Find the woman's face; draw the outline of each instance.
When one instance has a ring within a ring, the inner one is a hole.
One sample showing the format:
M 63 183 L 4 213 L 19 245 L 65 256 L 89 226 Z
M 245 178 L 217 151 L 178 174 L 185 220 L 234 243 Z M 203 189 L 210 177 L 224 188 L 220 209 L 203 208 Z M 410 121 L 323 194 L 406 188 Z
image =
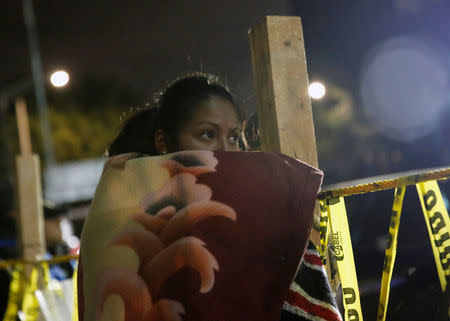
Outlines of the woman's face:
M 241 125 L 236 112 L 232 105 L 228 100 L 218 97 L 213 97 L 208 100 L 198 103 L 190 119 L 179 131 L 177 137 L 178 146 L 178 151 L 187 150 L 233 151 L 239 151 L 238 141 L 241 135 Z

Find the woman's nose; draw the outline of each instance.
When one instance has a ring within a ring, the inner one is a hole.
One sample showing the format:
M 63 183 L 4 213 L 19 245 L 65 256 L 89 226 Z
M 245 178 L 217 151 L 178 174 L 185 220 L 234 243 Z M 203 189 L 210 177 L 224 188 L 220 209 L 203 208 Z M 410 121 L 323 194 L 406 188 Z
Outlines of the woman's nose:
M 216 150 L 221 151 L 231 151 L 231 147 L 229 143 L 228 142 L 227 137 L 220 137 L 217 142 L 217 146 Z

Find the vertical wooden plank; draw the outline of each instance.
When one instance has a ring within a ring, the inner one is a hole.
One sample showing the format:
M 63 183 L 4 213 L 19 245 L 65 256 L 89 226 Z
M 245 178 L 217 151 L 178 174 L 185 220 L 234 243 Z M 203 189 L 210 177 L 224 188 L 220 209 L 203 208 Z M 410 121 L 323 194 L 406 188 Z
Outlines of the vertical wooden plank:
M 16 157 L 17 184 L 18 202 L 18 226 L 22 253 L 25 260 L 33 260 L 44 258 L 46 248 L 45 243 L 42 192 L 41 184 L 40 165 L 38 156 L 32 154 L 27 111 L 25 101 L 19 98 L 16 102 L 16 114 L 22 155 Z M 27 269 L 28 274 L 31 269 Z
M 303 161 L 313 166 L 318 166 L 316 143 L 310 97 L 308 93 L 309 82 L 307 72 L 305 50 L 301 22 L 299 17 L 266 16 L 264 20 L 249 31 L 254 79 L 258 101 L 257 111 L 259 120 L 262 150 L 279 152 Z M 315 244 L 319 244 L 320 239 L 318 230 L 313 229 L 310 238 Z M 318 206 L 316 206 L 315 221 L 319 222 L 319 215 Z
M 305 52 L 301 22 L 299 17 L 269 16 L 249 31 L 254 78 L 258 100 L 258 112 L 260 125 L 262 150 L 276 151 L 294 157 L 314 166 L 318 165 L 313 119 L 310 98 L 308 92 L 309 82 L 307 72 Z
M 44 223 L 43 212 L 39 158 L 35 155 L 24 156 L 20 155 L 16 157 L 17 175 L 17 182 L 19 217 L 19 224 L 20 240 L 24 260 L 33 260 L 43 258 L 45 253 Z
M 23 156 L 28 156 L 32 154 L 31 142 L 29 128 L 29 122 L 28 117 L 25 100 L 22 98 L 18 98 L 15 103 L 16 114 L 17 120 L 18 133 L 19 139 L 20 151 Z

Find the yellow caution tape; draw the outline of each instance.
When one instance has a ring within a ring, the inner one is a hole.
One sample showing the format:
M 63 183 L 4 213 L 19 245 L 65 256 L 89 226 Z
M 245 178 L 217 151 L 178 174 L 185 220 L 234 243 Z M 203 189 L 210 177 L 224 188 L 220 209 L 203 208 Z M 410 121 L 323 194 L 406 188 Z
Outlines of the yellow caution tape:
M 414 185 L 422 182 L 438 180 L 442 180 L 450 178 L 450 168 L 439 168 L 437 169 L 423 170 L 408 172 L 386 175 L 358 180 L 356 181 L 344 182 L 324 187 L 322 191 L 319 193 L 318 198 L 322 200 L 358 194 L 362 194 L 405 186 Z
M 22 310 L 24 317 L 24 321 L 34 321 L 38 320 L 40 311 L 39 308 L 39 304 L 34 292 L 38 289 L 39 273 L 39 267 L 35 266 L 32 270 L 29 282 L 25 291 L 25 292 L 22 304 Z
M 391 279 L 397 251 L 397 239 L 404 196 L 405 195 L 406 185 L 395 189 L 393 206 L 386 249 L 383 270 L 379 303 L 377 321 L 385 321 L 389 295 Z
M 320 223 L 319 227 L 320 243 L 320 247 L 317 249 L 325 265 L 326 264 L 327 264 L 326 260 L 329 235 L 329 214 L 328 209 L 329 209 L 325 202 L 321 201 L 320 202 Z
M 343 197 L 327 200 L 328 211 L 331 224 L 332 242 L 336 257 L 339 275 L 341 280 L 345 313 L 345 320 L 363 320 L 358 285 L 349 229 L 345 205 Z
M 51 273 L 50 271 L 49 264 L 45 262 L 40 266 L 42 266 L 44 273 L 45 283 L 45 287 L 50 289 L 52 291 L 59 297 L 63 297 L 64 295 L 63 288 L 62 290 L 61 282 L 51 277 Z
M 436 181 L 431 181 L 429 182 L 420 183 L 416 185 L 429 234 L 432 248 L 436 264 L 442 291 L 445 291 L 447 283 L 450 278 L 450 225 L 448 213 L 446 208 L 438 185 Z
M 50 291 L 53 295 L 61 299 L 64 297 L 64 293 L 61 284 L 58 280 L 51 278 L 50 268 L 48 263 L 45 262 L 41 264 L 41 265 L 44 272 L 44 280 L 45 282 L 44 287 Z
M 2 321 L 16 321 L 19 309 L 21 305 L 24 293 L 25 287 L 26 282 L 24 274 L 24 269 L 23 265 L 18 265 L 14 267 L 12 272 L 10 285 L 9 288 L 8 301 L 6 310 Z
M 77 282 L 78 266 L 78 262 L 77 264 L 74 271 L 73 278 L 73 304 L 72 321 L 78 321 L 78 307 L 77 288 Z
M 72 316 L 70 312 L 71 308 L 72 300 L 67 300 L 66 294 L 63 289 L 63 283 L 50 277 L 50 272 L 47 264 L 45 263 L 41 266 L 44 273 L 44 278 L 45 284 L 38 290 L 34 292 L 38 300 L 40 308 L 40 311 L 44 319 L 50 321 L 71 320 Z M 69 293 L 70 299 L 72 298 L 72 293 Z

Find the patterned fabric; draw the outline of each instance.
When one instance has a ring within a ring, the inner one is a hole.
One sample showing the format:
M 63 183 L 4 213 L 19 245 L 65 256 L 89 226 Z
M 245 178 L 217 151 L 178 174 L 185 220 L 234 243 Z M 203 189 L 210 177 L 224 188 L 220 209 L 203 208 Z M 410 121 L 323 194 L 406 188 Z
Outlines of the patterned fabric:
M 283 306 L 281 321 L 343 321 L 339 311 L 330 286 L 328 280 L 325 268 L 318 252 L 310 240 L 307 250 L 304 255 L 303 259 L 294 281 L 291 285 L 286 299 Z
M 319 170 L 289 157 L 275 153 L 190 151 L 184 151 L 168 155 L 133 159 L 128 155 L 121 155 L 109 160 L 97 188 L 82 234 L 78 280 L 79 318 L 84 321 L 207 321 L 216 320 L 249 321 L 278 321 L 289 288 L 307 246 L 313 218 L 314 206 L 323 175 Z M 307 259 L 310 265 L 316 261 Z

